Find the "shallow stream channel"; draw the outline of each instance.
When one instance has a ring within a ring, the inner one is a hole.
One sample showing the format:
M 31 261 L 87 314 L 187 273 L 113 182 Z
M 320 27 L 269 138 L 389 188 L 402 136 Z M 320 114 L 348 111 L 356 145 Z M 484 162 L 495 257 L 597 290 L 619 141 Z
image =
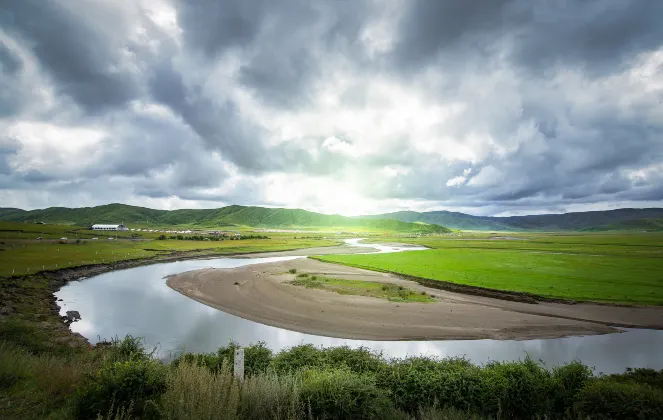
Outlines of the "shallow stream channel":
M 527 355 L 549 367 L 555 366 L 578 360 L 600 372 L 609 373 L 622 372 L 628 367 L 646 367 L 663 369 L 663 330 L 627 329 L 615 334 L 532 340 L 373 341 L 341 339 L 306 334 L 269 326 L 244 319 L 207 306 L 180 294 L 166 285 L 166 276 L 204 268 L 233 268 L 249 265 L 294 259 L 304 257 L 270 257 L 266 258 L 222 258 L 171 262 L 115 271 L 69 283 L 55 294 L 59 301 L 62 316 L 68 310 L 77 310 L 81 315 L 81 320 L 71 325 L 72 331 L 80 333 L 92 343 L 129 334 L 143 338 L 148 349 L 156 347 L 160 357 L 170 357 L 183 351 L 194 352 L 214 352 L 232 340 L 242 345 L 263 341 L 275 352 L 292 346 L 309 343 L 318 346 L 362 346 L 382 353 L 387 357 L 400 357 L 425 355 L 438 357 L 461 356 L 479 364 L 495 361 L 506 361 L 522 359 Z M 350 246 L 358 246 L 376 249 L 380 252 L 396 252 L 423 249 L 418 247 L 408 247 L 360 244 L 360 238 L 345 241 Z

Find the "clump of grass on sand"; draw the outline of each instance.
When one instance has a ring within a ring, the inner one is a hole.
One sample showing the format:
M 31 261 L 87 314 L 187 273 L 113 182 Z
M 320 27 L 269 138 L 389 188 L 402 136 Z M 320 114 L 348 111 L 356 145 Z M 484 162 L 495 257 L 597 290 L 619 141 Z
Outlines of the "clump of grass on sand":
M 388 283 L 365 281 L 333 278 L 324 276 L 303 274 L 299 274 L 290 284 L 310 288 L 326 290 L 346 295 L 355 295 L 373 297 L 386 299 L 393 302 L 431 302 L 435 300 L 432 297 L 424 292 L 417 292 L 399 285 Z

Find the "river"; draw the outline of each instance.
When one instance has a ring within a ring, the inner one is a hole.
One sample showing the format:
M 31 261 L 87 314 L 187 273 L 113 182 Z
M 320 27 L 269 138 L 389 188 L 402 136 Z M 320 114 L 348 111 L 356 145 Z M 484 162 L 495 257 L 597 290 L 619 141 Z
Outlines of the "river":
M 165 276 L 203 268 L 230 268 L 304 257 L 271 257 L 267 258 L 218 258 L 206 260 L 190 260 L 157 264 L 110 272 L 89 278 L 71 282 L 56 293 L 63 315 L 68 310 L 78 310 L 83 318 L 70 326 L 72 330 L 83 335 L 92 343 L 129 334 L 143 338 L 149 348 L 157 347 L 157 354 L 166 357 L 183 351 L 198 352 L 212 352 L 232 340 L 244 345 L 263 341 L 274 351 L 305 343 L 326 346 L 348 345 L 352 347 L 363 346 L 382 353 L 388 357 L 402 357 L 420 355 L 439 356 L 463 356 L 476 363 L 523 359 L 527 354 L 551 368 L 577 359 L 601 372 L 610 373 L 623 371 L 628 367 L 647 367 L 663 369 L 663 331 L 635 329 L 608 335 L 531 340 L 381 341 L 348 340 L 311 335 L 264 325 L 231 315 L 192 300 L 166 286 Z M 348 245 L 375 248 L 382 252 L 395 252 L 422 249 L 418 247 L 378 246 L 360 244 L 359 239 L 347 240 Z

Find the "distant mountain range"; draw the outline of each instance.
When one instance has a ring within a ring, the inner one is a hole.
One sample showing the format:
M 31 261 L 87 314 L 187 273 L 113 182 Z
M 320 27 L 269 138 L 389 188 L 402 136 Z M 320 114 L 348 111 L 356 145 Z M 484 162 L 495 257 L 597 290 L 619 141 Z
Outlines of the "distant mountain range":
M 185 225 L 205 227 L 244 226 L 268 228 L 318 228 L 367 229 L 406 233 L 440 233 L 449 232 L 448 228 L 434 224 L 407 222 L 390 219 L 372 218 L 368 219 L 347 217 L 336 215 L 328 215 L 297 209 L 251 207 L 234 205 L 216 209 L 157 210 L 121 204 L 111 204 L 94 207 L 72 208 L 55 207 L 29 211 L 12 208 L 0 208 L 0 220 L 19 222 L 38 222 L 83 225 L 90 225 L 96 223 L 117 223 L 149 225 Z
M 398 232 L 444 233 L 451 229 L 494 231 L 560 231 L 564 230 L 583 231 L 630 230 L 663 231 L 663 208 L 629 209 L 505 217 L 474 216 L 462 213 L 443 211 L 420 212 L 406 211 L 367 216 L 351 217 L 323 214 L 297 209 L 270 208 L 233 205 L 216 209 L 158 210 L 121 204 L 111 204 L 94 207 L 72 208 L 55 207 L 29 211 L 12 208 L 0 208 L 0 220 L 20 222 L 38 222 L 86 225 L 97 223 L 117 223 L 163 225 L 189 225 L 205 227 L 244 226 L 271 228 L 328 228 L 332 227 L 373 229 Z
M 474 216 L 462 213 L 443 211 L 419 212 L 405 211 L 368 216 L 362 218 L 391 219 L 407 222 L 419 222 L 442 225 L 454 229 L 492 231 L 557 231 L 564 230 L 587 231 L 626 230 L 663 230 L 663 208 L 634 209 L 626 208 L 622 209 L 603 211 L 575 212 L 571 213 L 501 217 Z

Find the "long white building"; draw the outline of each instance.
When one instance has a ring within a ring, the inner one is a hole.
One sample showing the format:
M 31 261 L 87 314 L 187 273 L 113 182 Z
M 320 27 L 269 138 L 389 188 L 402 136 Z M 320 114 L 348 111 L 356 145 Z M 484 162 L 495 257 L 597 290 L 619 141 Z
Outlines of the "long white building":
M 92 226 L 92 230 L 105 231 L 126 231 L 129 229 L 123 224 L 114 225 L 106 224 L 95 224 L 93 225 Z

